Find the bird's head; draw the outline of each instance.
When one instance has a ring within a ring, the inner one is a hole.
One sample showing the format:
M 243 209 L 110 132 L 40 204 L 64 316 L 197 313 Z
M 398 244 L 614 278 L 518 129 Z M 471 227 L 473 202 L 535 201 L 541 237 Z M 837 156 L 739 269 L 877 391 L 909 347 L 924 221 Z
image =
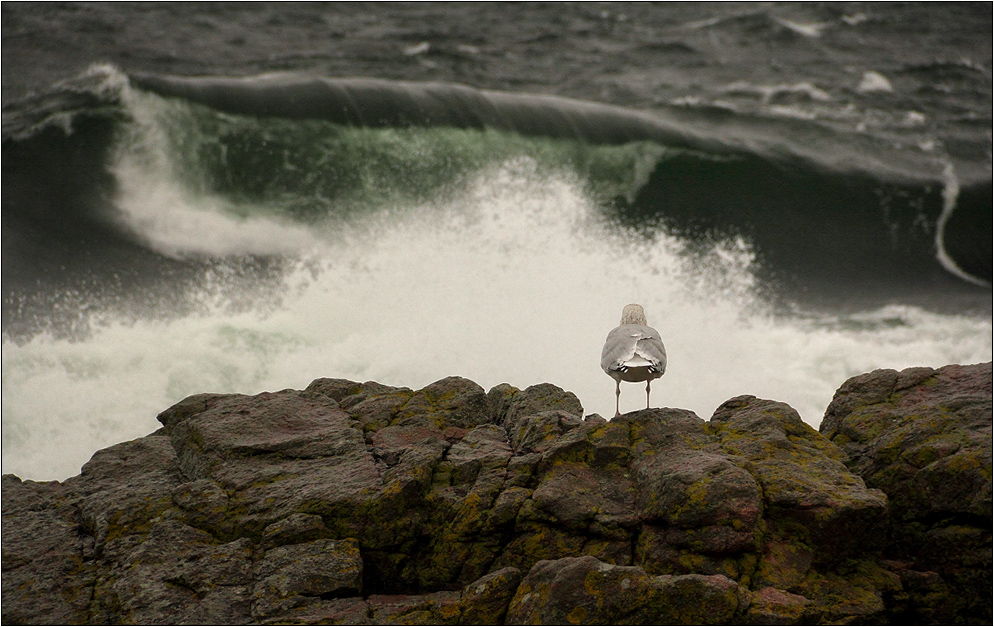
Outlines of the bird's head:
M 624 307 L 621 320 L 621 325 L 634 324 L 648 326 L 643 308 L 637 304 L 629 304 Z

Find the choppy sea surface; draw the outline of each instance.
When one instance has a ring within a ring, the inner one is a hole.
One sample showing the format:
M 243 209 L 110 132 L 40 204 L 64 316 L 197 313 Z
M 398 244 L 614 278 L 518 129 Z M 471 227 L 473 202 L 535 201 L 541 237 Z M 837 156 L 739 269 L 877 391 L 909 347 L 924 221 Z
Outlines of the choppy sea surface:
M 668 348 L 669 371 L 653 388 L 653 404 L 687 408 L 706 419 L 722 401 L 744 393 L 788 402 L 814 427 L 844 379 L 872 369 L 989 361 L 992 353 L 991 116 L 992 9 L 990 3 L 511 3 L 3 4 L 2 472 L 39 480 L 71 477 L 96 449 L 154 431 L 156 413 L 192 393 L 301 389 L 316 377 L 335 377 L 417 388 L 448 375 L 466 376 L 485 387 L 552 382 L 577 394 L 587 412 L 612 416 L 615 383 L 598 368 L 600 347 L 627 302 L 640 302 Z M 621 411 L 641 408 L 641 386 L 625 384 Z

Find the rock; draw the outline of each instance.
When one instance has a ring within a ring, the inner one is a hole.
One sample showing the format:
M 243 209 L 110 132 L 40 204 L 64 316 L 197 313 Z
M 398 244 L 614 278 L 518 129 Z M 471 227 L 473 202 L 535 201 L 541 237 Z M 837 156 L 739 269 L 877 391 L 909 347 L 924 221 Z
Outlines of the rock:
M 309 599 L 285 613 L 252 624 L 263 624 L 284 625 L 288 624 L 307 625 L 372 625 L 371 612 L 368 602 L 364 599 L 357 597 L 324 600 L 320 599 Z
M 198 479 L 193 481 L 179 484 L 171 492 L 172 502 L 182 510 L 191 526 L 209 531 L 219 537 L 228 537 L 234 534 L 234 528 L 233 521 L 230 515 L 231 501 L 227 492 L 217 482 L 206 479 Z
M 637 624 L 660 624 L 723 625 L 739 619 L 748 601 L 748 595 L 737 583 L 722 575 L 710 575 L 691 574 L 677 576 L 665 575 L 654 578 L 651 582 L 650 602 L 639 612 Z
M 549 470 L 531 496 L 530 507 L 526 515 L 535 520 L 546 522 L 558 527 L 603 535 L 637 526 L 638 520 L 635 507 L 635 488 L 622 469 L 599 469 L 580 464 L 559 464 Z
M 493 421 L 503 426 L 508 434 L 513 451 L 517 456 L 544 452 L 565 433 L 582 424 L 583 409 L 576 396 L 550 384 L 541 384 L 532 386 L 523 391 L 504 384 L 491 390 L 488 396 L 493 407 Z
M 642 568 L 611 565 L 587 556 L 537 563 L 520 584 L 508 611 L 506 624 L 728 624 L 737 613 L 746 596 L 736 583 L 722 576 L 685 575 L 649 577 Z
M 815 430 L 801 420 L 797 412 L 785 404 L 743 396 L 726 401 L 713 415 L 709 427 L 719 440 L 723 451 L 746 460 L 750 471 L 761 487 L 766 518 L 782 529 L 803 530 L 796 538 L 829 561 L 838 561 L 864 551 L 865 547 L 882 544 L 885 532 L 886 498 L 880 490 L 868 489 L 863 480 L 845 467 L 843 454 Z
M 310 598 L 349 597 L 358 596 L 361 590 L 363 561 L 360 554 L 358 542 L 353 539 L 335 541 L 325 539 L 269 549 L 258 562 L 253 597 L 255 601 L 252 608 L 253 617 L 260 619 L 268 618 L 304 604 Z
M 39 483 L 21 480 L 13 475 L 3 475 L 2 482 L 3 531 L 2 536 L 2 623 L 7 624 L 82 624 L 88 620 L 96 571 L 94 561 L 94 538 L 84 530 L 78 508 L 61 506 L 66 492 L 63 486 L 55 482 Z
M 544 383 L 531 386 L 522 391 L 505 384 L 496 387 L 487 394 L 492 406 L 492 416 L 493 422 L 502 426 L 511 434 L 516 430 L 515 424 L 522 419 L 533 415 L 551 411 L 561 411 L 569 415 L 579 418 L 583 416 L 583 408 L 575 395 L 549 383 Z
M 932 624 L 952 624 L 956 613 L 956 608 L 948 602 L 950 595 L 949 587 L 938 573 L 916 571 L 904 568 L 902 564 L 896 563 L 896 570 L 901 582 L 901 594 L 897 596 L 892 604 L 891 613 L 894 617 L 895 623 L 902 620 L 906 623 L 917 622 Z
M 373 382 L 364 385 L 345 379 L 327 378 L 319 378 L 311 382 L 304 391 L 306 393 L 324 396 L 332 399 L 337 403 L 341 403 L 346 397 L 355 397 L 369 392 L 372 385 L 380 385 Z
M 367 599 L 372 617 L 372 624 L 381 625 L 457 625 L 460 617 L 459 592 L 444 592 L 422 595 L 373 595 Z
M 251 397 L 236 395 L 209 398 L 204 412 L 177 415 L 175 406 L 159 415 L 158 419 L 165 427 L 177 455 L 183 475 L 190 479 L 220 479 L 237 486 L 238 472 L 246 466 L 254 469 L 256 459 L 310 459 L 336 456 L 342 447 L 349 447 L 347 416 L 336 404 L 319 397 L 293 391 L 266 393 Z
M 443 430 L 448 427 L 457 427 L 467 429 L 489 422 L 490 416 L 490 406 L 485 391 L 476 383 L 460 377 L 448 377 L 417 391 L 399 411 L 395 419 L 400 424 L 420 424 L 429 423 L 438 429 Z
M 450 465 L 451 481 L 454 485 L 474 483 L 481 473 L 495 469 L 504 469 L 512 456 L 512 452 L 504 429 L 493 424 L 479 425 L 469 432 L 448 450 L 446 460 Z
M 515 454 L 542 453 L 555 443 L 563 434 L 580 425 L 582 421 L 579 417 L 560 410 L 541 412 L 520 417 L 510 422 L 510 442 Z
M 725 527 L 738 538 L 731 546 L 713 547 L 724 551 L 747 548 L 753 541 L 753 533 L 762 509 L 759 486 L 751 474 L 722 452 L 720 447 L 707 433 L 704 421 L 689 415 L 681 414 L 658 421 L 663 425 L 653 437 L 659 438 L 659 449 L 652 455 L 643 454 L 634 464 L 635 481 L 639 494 L 639 505 L 645 521 L 679 529 L 696 529 L 704 527 Z M 673 437 L 673 432 L 680 433 L 679 439 Z
M 503 624 L 509 604 L 515 593 L 523 576 L 522 572 L 518 568 L 509 567 L 498 570 L 483 577 L 467 586 L 462 593 L 460 603 L 460 625 L 492 625 Z
M 812 613 L 812 603 L 807 598 L 770 587 L 765 587 L 750 594 L 749 608 L 745 618 L 747 624 L 758 625 L 783 625 L 806 624 L 816 622 L 817 615 Z
M 174 507 L 173 494 L 181 476 L 176 454 L 167 436 L 151 435 L 128 442 L 121 443 L 99 451 L 82 467 L 80 475 L 69 479 L 63 484 L 68 494 L 79 497 L 76 502 L 83 526 L 100 546 L 134 535 L 143 535 L 167 511 Z
M 487 396 L 491 411 L 490 422 L 496 425 L 505 426 L 505 419 L 510 408 L 511 403 L 515 396 L 522 391 L 507 383 L 502 383 L 492 388 L 488 391 Z
M 992 433 L 992 368 L 990 362 L 971 366 L 950 365 L 940 369 L 912 368 L 903 371 L 879 370 L 849 379 L 840 387 L 827 410 L 820 431 L 848 455 L 847 465 L 872 487 L 885 491 L 890 503 L 888 555 L 904 564 L 900 579 L 907 582 L 907 604 L 931 616 L 957 616 L 961 620 L 989 622 L 991 614 L 992 537 L 991 533 Z M 946 606 L 940 610 L 934 599 L 940 593 Z
M 252 542 L 245 538 L 222 544 L 209 534 L 176 521 L 164 520 L 155 525 L 140 543 L 120 562 L 117 577 L 97 580 L 92 610 L 105 619 L 94 622 L 128 622 L 138 624 L 235 624 L 248 622 L 251 615 L 253 573 Z
M 327 537 L 329 532 L 320 516 L 311 514 L 298 513 L 293 514 L 282 520 L 268 526 L 264 529 L 261 540 L 262 547 L 269 549 L 279 546 L 302 543 Z
M 815 574 L 828 573 L 845 588 L 852 577 L 848 572 L 835 575 L 839 568 L 849 568 L 852 560 L 873 560 L 882 548 L 886 532 L 887 499 L 881 491 L 871 489 L 842 463 L 846 456 L 801 419 L 794 410 L 785 404 L 744 396 L 731 399 L 717 409 L 709 425 L 710 431 L 716 435 L 724 452 L 742 459 L 761 488 L 766 531 L 762 538 L 758 565 L 752 576 L 753 585 L 797 592 L 814 600 L 818 610 L 828 621 L 849 620 L 855 616 L 864 619 L 883 610 L 882 604 L 853 604 L 851 596 L 839 593 L 837 588 L 822 585 L 810 593 L 804 586 Z
M 636 567 L 618 567 L 604 563 L 591 556 L 584 556 L 537 562 L 523 580 L 509 606 L 506 623 L 511 625 L 558 624 L 616 624 L 629 623 L 631 616 L 647 603 L 649 592 L 649 578 L 643 569 Z
M 708 423 L 685 409 L 649 409 L 608 420 L 584 413 L 575 395 L 547 383 L 520 390 L 504 383 L 485 393 L 473 381 L 451 376 L 419 390 L 320 378 L 302 391 L 289 390 L 252 396 L 199 394 L 160 413 L 162 430 L 97 452 L 78 476 L 59 483 L 3 478 L 3 621 L 13 623 L 415 624 L 586 623 L 702 623 L 990 622 L 990 367 L 872 373 L 844 384 L 829 410 L 822 430 L 839 445 L 803 423 L 789 405 L 743 396 L 722 404 Z
M 887 493 L 894 516 L 907 519 L 955 515 L 992 517 L 991 482 L 992 453 L 991 448 L 991 367 L 989 363 L 971 367 L 948 366 L 937 371 L 915 368 L 902 371 L 880 370 L 850 379 L 837 392 L 825 415 L 820 431 L 849 455 L 849 466 L 871 485 Z

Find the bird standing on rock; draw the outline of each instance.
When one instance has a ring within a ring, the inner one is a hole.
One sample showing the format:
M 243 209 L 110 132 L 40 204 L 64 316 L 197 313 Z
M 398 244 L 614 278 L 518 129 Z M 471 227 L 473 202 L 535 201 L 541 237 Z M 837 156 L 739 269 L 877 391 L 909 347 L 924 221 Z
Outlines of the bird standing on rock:
M 616 381 L 616 417 L 620 416 L 620 381 L 637 382 L 646 381 L 647 410 L 649 406 L 650 381 L 663 376 L 667 361 L 665 349 L 660 336 L 656 330 L 648 326 L 643 308 L 636 304 L 630 304 L 624 307 L 620 325 L 609 333 L 602 351 L 601 368 Z

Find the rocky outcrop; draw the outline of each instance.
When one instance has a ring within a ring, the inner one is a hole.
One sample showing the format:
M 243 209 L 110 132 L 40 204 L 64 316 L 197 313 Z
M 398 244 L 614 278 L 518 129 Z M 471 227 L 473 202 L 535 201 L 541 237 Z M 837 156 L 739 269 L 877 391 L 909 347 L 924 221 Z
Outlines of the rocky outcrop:
M 575 395 L 547 383 L 520 390 L 505 384 L 486 392 L 468 379 L 449 377 L 419 390 L 320 378 L 306 388 L 251 396 L 203 394 L 188 398 L 160 414 L 162 430 L 100 451 L 71 480 L 41 483 L 3 477 L 3 623 L 588 624 L 796 624 L 817 622 L 990 621 L 991 370 L 989 365 L 862 375 L 846 383 L 837 393 L 819 434 L 783 403 L 743 396 L 727 401 L 706 421 L 685 410 L 653 408 L 608 420 L 584 413 Z
M 880 370 L 850 379 L 840 388 L 825 415 L 820 431 L 850 457 L 849 467 L 865 479 L 867 485 L 885 491 L 889 500 L 890 519 L 886 548 L 890 569 L 902 578 L 902 602 L 906 615 L 940 623 L 956 622 L 965 618 L 988 624 L 991 616 L 992 562 L 992 372 L 990 363 L 978 366 L 948 366 L 940 369 L 914 368 L 902 371 Z

